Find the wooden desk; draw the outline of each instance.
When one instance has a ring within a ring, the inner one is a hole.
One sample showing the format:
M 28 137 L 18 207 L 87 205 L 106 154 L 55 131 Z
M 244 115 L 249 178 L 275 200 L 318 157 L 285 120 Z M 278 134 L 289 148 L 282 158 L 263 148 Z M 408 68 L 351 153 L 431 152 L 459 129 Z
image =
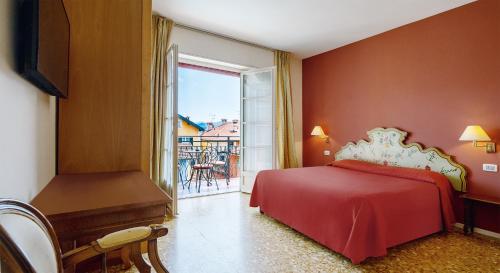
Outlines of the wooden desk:
M 32 200 L 32 205 L 39 209 L 49 220 L 55 229 L 63 252 L 88 243 L 109 233 L 127 228 L 163 222 L 167 213 L 166 207 L 170 200 L 146 175 L 139 171 L 123 172 L 92 174 L 58 175 Z
M 459 196 L 464 199 L 464 223 L 463 230 L 464 234 L 468 235 L 473 233 L 474 227 L 474 204 L 477 202 L 487 203 L 496 205 L 500 205 L 500 198 L 498 197 L 487 196 L 467 193 Z

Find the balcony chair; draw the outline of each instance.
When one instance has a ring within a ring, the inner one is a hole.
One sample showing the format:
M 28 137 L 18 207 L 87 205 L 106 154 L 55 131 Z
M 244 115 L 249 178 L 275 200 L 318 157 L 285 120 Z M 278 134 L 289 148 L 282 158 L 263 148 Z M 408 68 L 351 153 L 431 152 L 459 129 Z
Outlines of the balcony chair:
M 203 149 L 198 158 L 197 163 L 192 166 L 192 170 L 191 175 L 189 181 L 188 189 L 190 189 L 190 183 L 194 175 L 195 177 L 195 189 L 196 187 L 199 194 L 201 190 L 201 181 L 203 177 L 206 181 L 208 186 L 212 186 L 212 178 L 215 182 L 217 190 L 219 190 L 218 183 L 214 176 L 213 169 L 215 160 L 217 162 L 217 150 L 210 146 L 204 149 Z
M 46 218 L 35 208 L 30 205 L 18 201 L 7 199 L 0 199 L 0 271 L 4 273 L 53 273 L 74 272 L 76 264 L 96 256 L 101 256 L 102 262 L 101 268 L 102 272 L 106 272 L 106 256 L 109 252 L 126 247 L 131 249 L 131 255 L 122 256 L 123 260 L 130 266 L 130 258 L 141 273 L 151 272 L 151 268 L 143 259 L 140 246 L 141 242 L 147 242 L 148 253 L 151 264 L 157 273 L 164 273 L 168 272 L 159 259 L 157 248 L 157 238 L 167 235 L 168 229 L 161 225 L 153 225 L 146 227 L 136 227 L 112 233 L 88 244 L 62 254 L 54 229 Z
M 226 180 L 227 187 L 228 185 L 229 187 L 230 177 L 230 153 L 227 151 L 219 151 L 217 155 L 217 160 L 213 163 L 214 167 L 213 168 L 213 172 L 217 174 L 223 175 Z
M 188 168 L 190 165 L 194 160 L 189 153 L 185 151 L 192 148 L 192 146 L 179 146 L 178 149 L 178 181 L 181 185 L 183 190 L 185 189 L 185 185 L 189 182 L 188 173 Z

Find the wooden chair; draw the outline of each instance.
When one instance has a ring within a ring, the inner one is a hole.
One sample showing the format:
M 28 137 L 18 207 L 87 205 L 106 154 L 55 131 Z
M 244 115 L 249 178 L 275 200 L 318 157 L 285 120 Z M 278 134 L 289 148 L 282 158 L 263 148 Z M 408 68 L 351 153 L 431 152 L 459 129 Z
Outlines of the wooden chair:
M 130 249 L 132 252 L 122 251 L 122 259 L 131 266 L 130 259 L 141 273 L 150 272 L 151 268 L 143 259 L 140 246 L 141 242 L 147 242 L 149 259 L 154 269 L 159 273 L 168 273 L 167 269 L 162 265 L 158 255 L 157 246 L 157 238 L 164 236 L 168 233 L 168 229 L 161 225 L 152 225 L 148 227 L 139 227 L 127 229 L 109 234 L 89 244 L 62 254 L 55 232 L 47 219 L 35 208 L 30 205 L 18 201 L 7 199 L 0 199 L 0 248 L 1 268 L 2 272 L 23 273 L 53 273 L 74 272 L 76 264 L 96 256 L 102 256 L 102 272 L 106 272 L 106 254 L 112 251 L 120 249 Z

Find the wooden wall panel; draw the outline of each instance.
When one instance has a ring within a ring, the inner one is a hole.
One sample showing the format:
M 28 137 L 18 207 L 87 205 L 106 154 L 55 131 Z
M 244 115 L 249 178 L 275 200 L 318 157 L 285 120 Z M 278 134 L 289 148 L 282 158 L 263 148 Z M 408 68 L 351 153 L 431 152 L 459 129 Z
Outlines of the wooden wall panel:
M 70 22 L 71 36 L 70 48 L 69 97 L 59 102 L 58 165 L 59 174 L 119 171 L 130 170 L 142 170 L 149 174 L 149 109 L 150 79 L 149 64 L 150 56 L 151 0 L 64 0 Z

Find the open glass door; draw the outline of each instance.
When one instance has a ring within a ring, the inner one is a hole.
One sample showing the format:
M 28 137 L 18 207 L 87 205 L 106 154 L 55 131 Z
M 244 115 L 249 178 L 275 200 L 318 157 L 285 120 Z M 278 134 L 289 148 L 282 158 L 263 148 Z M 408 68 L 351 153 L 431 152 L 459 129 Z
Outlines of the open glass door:
M 267 169 L 273 169 L 275 166 L 275 115 L 274 107 L 275 103 L 275 68 L 266 68 L 264 69 L 254 70 L 241 73 L 241 136 L 242 140 L 241 149 L 241 192 L 251 193 L 256 176 L 259 171 Z
M 178 85 L 177 80 L 178 76 L 178 52 L 177 45 L 173 44 L 167 51 L 167 61 L 166 93 L 164 96 L 164 105 L 165 109 L 164 120 L 164 152 L 163 181 L 165 181 L 165 186 L 166 192 L 173 201 L 170 208 L 173 214 L 177 215 L 177 152 L 177 128 L 178 120 L 177 99 Z

